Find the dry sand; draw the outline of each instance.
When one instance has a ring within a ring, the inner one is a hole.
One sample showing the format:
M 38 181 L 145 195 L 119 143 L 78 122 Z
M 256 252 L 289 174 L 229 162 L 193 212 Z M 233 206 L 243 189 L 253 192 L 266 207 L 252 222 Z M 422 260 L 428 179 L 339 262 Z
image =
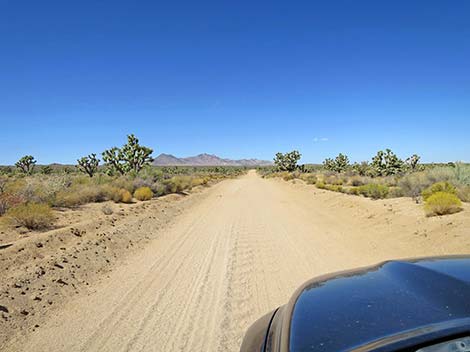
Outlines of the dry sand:
M 377 201 L 320 190 L 302 183 L 263 179 L 253 172 L 238 179 L 224 181 L 210 188 L 186 197 L 174 196 L 129 206 L 112 205 L 115 211 L 113 215 L 103 215 L 100 205 L 95 204 L 61 216 L 64 228 L 39 234 L 26 234 L 9 248 L 0 249 L 0 310 L 4 307 L 8 312 L 0 312 L 0 348 L 6 351 L 237 351 L 246 328 L 260 316 L 286 302 L 295 289 L 307 279 L 325 273 L 374 263 L 388 259 L 421 256 L 470 253 L 470 210 L 467 205 L 463 212 L 445 217 L 426 218 L 421 207 L 409 199 L 398 199 Z

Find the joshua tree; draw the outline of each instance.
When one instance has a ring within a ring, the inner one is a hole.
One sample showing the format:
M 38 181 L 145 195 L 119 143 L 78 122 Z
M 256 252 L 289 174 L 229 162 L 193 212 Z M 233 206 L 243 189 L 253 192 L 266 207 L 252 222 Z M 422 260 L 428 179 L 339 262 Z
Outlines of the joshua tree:
M 329 171 L 332 171 L 340 173 L 346 171 L 349 167 L 350 166 L 349 162 L 349 158 L 345 155 L 341 153 L 340 153 L 334 160 L 330 158 L 325 159 L 323 163 L 324 168 Z
M 77 160 L 77 166 L 76 166 L 81 172 L 86 173 L 89 177 L 93 177 L 93 176 L 97 171 L 100 160 L 96 158 L 96 153 L 95 155 L 94 153 L 87 156 L 81 158 Z
M 335 158 L 335 171 L 339 173 L 343 172 L 347 170 L 349 166 L 349 158 L 345 155 L 341 153 Z
M 102 153 L 103 161 L 114 171 L 118 172 L 122 175 L 130 171 L 138 172 L 146 165 L 153 161 L 151 155 L 154 151 L 152 149 L 139 144 L 139 140 L 132 134 L 127 136 L 128 142 L 121 148 L 114 147 Z
M 274 159 L 274 163 L 279 171 L 286 171 L 290 172 L 294 171 L 298 168 L 297 164 L 301 157 L 301 154 L 297 151 L 295 150 L 288 153 L 282 154 L 284 153 L 277 153 Z
M 375 175 L 380 176 L 389 176 L 399 174 L 403 172 L 404 166 L 404 162 L 395 155 L 389 148 L 384 151 L 379 151 L 375 157 L 372 160 L 371 166 Z
M 420 158 L 421 157 L 416 154 L 413 155 L 405 160 L 405 163 L 410 171 L 418 171 L 420 168 L 420 163 L 419 165 Z
M 145 165 L 149 164 L 154 160 L 151 156 L 153 150 L 147 147 L 139 145 L 139 140 L 132 134 L 128 136 L 128 143 L 123 146 L 121 150 L 122 155 L 128 172 L 129 171 L 139 172 Z
M 22 157 L 19 161 L 15 163 L 15 166 L 20 169 L 23 173 L 27 174 L 31 174 L 33 170 L 36 163 L 36 161 L 33 156 L 29 155 L 27 155 Z

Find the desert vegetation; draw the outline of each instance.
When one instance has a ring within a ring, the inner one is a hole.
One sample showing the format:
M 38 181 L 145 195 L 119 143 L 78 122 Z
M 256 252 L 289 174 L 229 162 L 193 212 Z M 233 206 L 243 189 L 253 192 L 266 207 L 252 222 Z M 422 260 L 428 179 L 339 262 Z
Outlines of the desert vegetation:
M 171 193 L 183 193 L 197 186 L 205 186 L 225 178 L 237 176 L 246 171 L 243 167 L 156 167 L 151 165 L 153 149 L 139 145 L 139 140 L 133 135 L 129 135 L 126 143 L 120 148 L 114 147 L 101 153 L 104 163 L 100 165 L 101 161 L 95 153 L 79 158 L 76 165 L 52 165 L 38 166 L 34 157 L 30 155 L 22 157 L 14 167 L 0 167 L 0 221 L 9 226 L 22 226 L 32 230 L 44 229 L 53 226 L 54 218 L 52 209 L 72 208 L 89 203 L 109 201 L 120 203 L 131 203 L 137 201 L 145 201 Z
M 258 172 L 265 177 L 280 177 L 287 181 L 299 179 L 320 189 L 377 199 L 404 197 L 411 197 L 418 203 L 424 203 L 425 213 L 430 216 L 451 214 L 462 210 L 461 203 L 470 201 L 470 165 L 458 162 L 445 164 L 420 164 L 420 155 L 414 154 L 404 160 L 400 158 L 389 148 L 384 151 L 378 151 L 371 161 L 367 161 L 351 163 L 348 156 L 342 153 L 333 158 L 327 158 L 322 165 L 298 165 L 301 154 L 297 151 L 284 154 L 278 152 L 274 159 L 274 166 L 258 168 Z

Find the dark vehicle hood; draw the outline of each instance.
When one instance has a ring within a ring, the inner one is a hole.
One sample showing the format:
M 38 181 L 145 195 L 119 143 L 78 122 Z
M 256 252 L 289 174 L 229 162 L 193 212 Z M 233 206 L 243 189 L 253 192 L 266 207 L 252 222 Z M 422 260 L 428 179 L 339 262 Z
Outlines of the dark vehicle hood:
M 447 257 L 441 258 L 386 262 L 373 267 L 321 277 L 305 284 L 298 290 L 284 310 L 282 340 L 280 350 L 293 352 L 302 351 L 342 351 L 346 350 L 367 351 L 390 351 L 418 345 L 424 342 L 451 334 L 470 332 L 470 257 Z

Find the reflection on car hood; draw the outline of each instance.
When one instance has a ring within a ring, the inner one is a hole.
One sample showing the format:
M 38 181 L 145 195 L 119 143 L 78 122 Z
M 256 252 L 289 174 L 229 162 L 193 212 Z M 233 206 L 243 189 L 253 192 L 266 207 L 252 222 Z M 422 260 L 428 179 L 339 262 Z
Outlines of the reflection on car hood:
M 432 337 L 434 332 L 457 328 L 468 329 L 470 325 L 470 258 L 429 259 L 410 261 L 391 261 L 359 271 L 348 272 L 335 277 L 308 283 L 298 291 L 292 310 L 292 316 L 290 321 L 289 348 L 290 352 L 301 351 L 380 350 L 387 350 L 386 346 L 395 341 L 411 339 L 415 336 L 426 334 L 428 338 Z

